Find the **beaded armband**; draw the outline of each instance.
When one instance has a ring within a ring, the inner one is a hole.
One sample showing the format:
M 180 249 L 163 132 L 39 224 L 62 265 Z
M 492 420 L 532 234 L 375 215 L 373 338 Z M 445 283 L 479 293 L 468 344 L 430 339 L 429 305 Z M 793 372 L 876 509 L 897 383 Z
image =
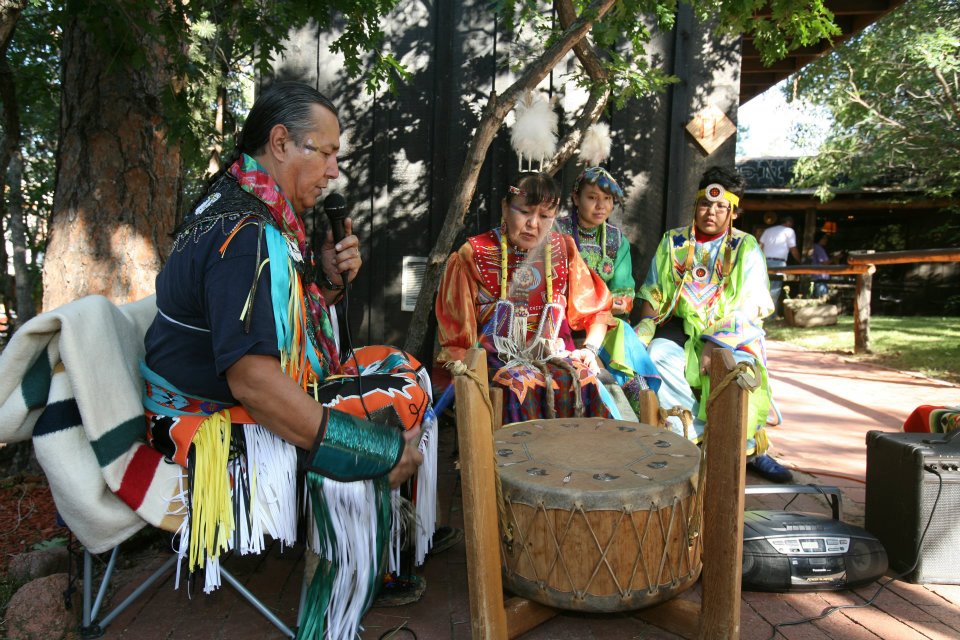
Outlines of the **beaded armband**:
M 337 481 L 346 482 L 376 478 L 386 474 L 400 461 L 405 441 L 397 428 L 367 421 L 343 412 L 324 408 L 323 417 L 317 437 L 309 453 L 306 469 Z

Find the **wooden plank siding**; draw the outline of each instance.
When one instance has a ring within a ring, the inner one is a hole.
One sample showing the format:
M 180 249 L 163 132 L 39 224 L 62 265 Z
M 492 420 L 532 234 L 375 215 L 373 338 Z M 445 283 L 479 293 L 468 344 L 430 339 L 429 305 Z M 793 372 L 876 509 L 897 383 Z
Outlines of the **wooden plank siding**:
M 502 91 L 513 81 L 516 45 L 481 0 L 402 3 L 387 22 L 385 46 L 412 71 L 412 78 L 395 93 L 364 94 L 362 81 L 348 80 L 340 62 L 326 48 L 336 35 L 307 28 L 292 34 L 283 56 L 274 65 L 275 78 L 298 79 L 315 85 L 339 106 L 345 142 L 337 190 L 345 194 L 362 246 L 364 266 L 352 289 L 348 319 L 354 344 L 383 343 L 402 344 L 412 314 L 400 311 L 402 257 L 428 255 L 439 232 L 479 113 L 492 90 Z M 641 283 L 661 235 L 669 227 L 688 223 L 696 184 L 705 166 L 716 164 L 733 165 L 735 143 L 733 137 L 707 158 L 682 128 L 704 105 L 715 104 L 735 120 L 738 97 L 739 42 L 732 40 L 714 42 L 707 29 L 688 14 L 675 31 L 655 35 L 646 52 L 655 63 L 685 79 L 665 94 L 630 102 L 624 109 L 605 116 L 614 137 L 613 153 L 606 164 L 624 187 L 629 201 L 610 218 L 624 229 L 632 245 L 634 276 Z M 508 178 L 516 171 L 516 158 L 509 144 L 509 127 L 502 127 L 485 160 L 461 240 L 500 224 L 499 201 Z M 540 86 L 566 105 L 574 93 L 564 96 L 560 85 L 574 63 L 569 57 Z M 581 167 L 574 158 L 557 175 L 567 194 Z

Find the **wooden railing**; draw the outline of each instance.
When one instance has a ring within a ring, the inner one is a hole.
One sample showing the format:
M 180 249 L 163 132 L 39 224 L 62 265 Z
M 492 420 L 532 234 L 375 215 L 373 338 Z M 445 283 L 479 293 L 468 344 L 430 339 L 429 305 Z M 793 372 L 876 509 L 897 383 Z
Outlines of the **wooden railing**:
M 847 265 L 796 265 L 777 267 L 768 267 L 768 274 L 819 275 L 856 275 L 856 282 L 853 313 L 855 340 L 854 353 L 870 353 L 869 324 L 871 300 L 872 276 L 878 265 L 917 263 L 934 263 L 960 262 L 960 248 L 947 248 L 906 251 L 882 252 L 857 252 L 848 254 Z

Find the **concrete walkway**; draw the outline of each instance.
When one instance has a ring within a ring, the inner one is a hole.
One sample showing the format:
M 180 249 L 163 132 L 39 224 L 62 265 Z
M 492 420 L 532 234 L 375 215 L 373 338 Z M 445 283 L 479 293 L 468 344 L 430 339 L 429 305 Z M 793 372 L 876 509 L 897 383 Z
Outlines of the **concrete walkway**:
M 780 343 L 769 344 L 770 369 L 783 424 L 770 430 L 773 456 L 796 470 L 796 482 L 840 486 L 844 493 L 843 520 L 861 526 L 863 522 L 866 433 L 871 430 L 898 431 L 907 415 L 919 404 L 960 404 L 960 387 L 881 368 L 853 363 L 838 356 L 805 351 Z M 185 588 L 176 593 L 169 578 L 150 588 L 139 601 L 110 625 L 104 637 L 143 640 L 197 638 L 235 640 L 283 637 L 228 588 L 209 596 L 197 593 L 189 600 Z M 879 595 L 875 607 L 843 610 L 817 622 L 782 628 L 780 637 L 795 639 L 941 639 L 960 637 L 960 586 L 896 584 Z M 374 608 L 365 616 L 363 640 L 384 638 L 434 640 L 471 638 L 464 544 L 460 545 L 428 560 L 422 572 L 429 584 L 425 596 L 416 604 L 393 608 Z M 854 591 L 785 594 L 743 593 L 741 615 L 741 638 L 758 640 L 771 637 L 772 624 L 813 616 L 832 604 L 862 603 L 876 591 L 877 583 Z M 300 550 L 273 550 L 263 558 L 230 558 L 225 564 L 288 624 L 295 622 L 302 568 Z M 604 615 L 562 614 L 524 635 L 523 640 L 602 639 L 670 639 L 679 637 L 643 621 L 636 612 Z M 453 428 L 441 430 L 440 489 L 441 522 L 463 527 Z M 163 559 L 157 557 L 121 572 L 128 584 L 111 598 L 117 601 L 150 574 L 144 568 Z M 790 496 L 747 496 L 747 509 L 783 509 Z M 830 513 L 824 500 L 801 495 L 789 509 Z M 695 587 L 679 597 L 699 599 L 699 587 Z M 764 482 L 748 472 L 748 485 Z

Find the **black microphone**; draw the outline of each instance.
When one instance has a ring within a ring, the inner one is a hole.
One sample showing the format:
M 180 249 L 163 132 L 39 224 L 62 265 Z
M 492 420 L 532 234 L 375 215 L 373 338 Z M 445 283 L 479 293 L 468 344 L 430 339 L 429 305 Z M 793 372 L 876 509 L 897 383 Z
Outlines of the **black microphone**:
M 345 198 L 340 193 L 332 192 L 324 200 L 323 205 L 324 211 L 327 217 L 332 231 L 334 242 L 338 243 L 344 239 L 345 235 L 345 230 L 344 221 L 347 217 L 346 204 Z
M 333 239 L 335 244 L 343 240 L 346 236 L 344 222 L 347 216 L 345 197 L 336 192 L 331 192 L 324 200 L 323 205 L 324 211 L 328 219 L 332 233 Z M 341 273 L 342 282 L 346 287 L 347 281 L 347 272 Z

